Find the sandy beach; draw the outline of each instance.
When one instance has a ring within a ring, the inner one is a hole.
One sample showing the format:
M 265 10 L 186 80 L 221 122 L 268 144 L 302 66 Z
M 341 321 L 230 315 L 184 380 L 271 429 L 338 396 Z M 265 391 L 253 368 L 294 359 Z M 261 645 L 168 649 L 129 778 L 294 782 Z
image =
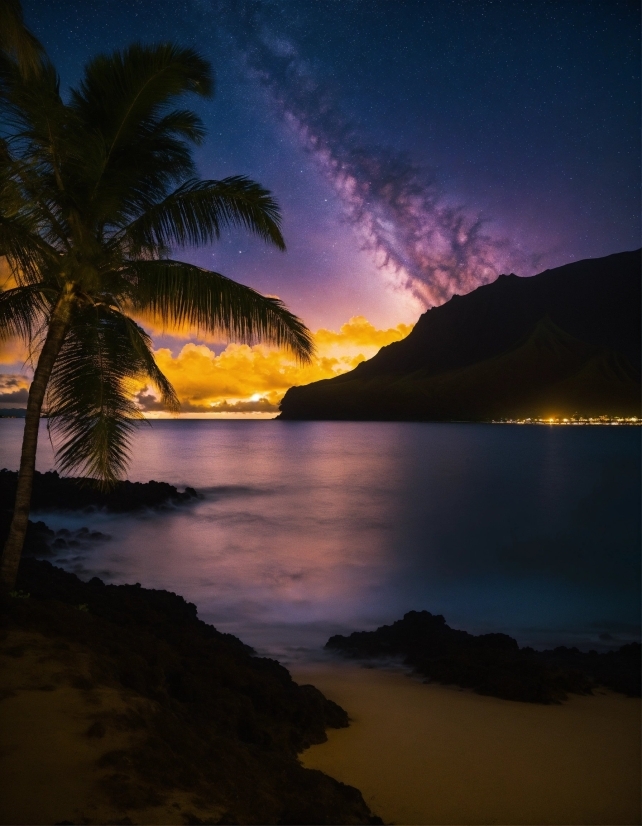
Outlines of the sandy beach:
M 390 824 L 640 824 L 640 700 L 601 690 L 593 696 L 574 696 L 559 706 L 505 701 L 435 684 L 425 685 L 399 672 L 367 668 L 351 663 L 331 665 L 289 667 L 297 681 L 312 683 L 347 710 L 353 722 L 348 729 L 328 732 L 329 742 L 310 748 L 301 757 L 302 763 L 359 788 L 371 809 Z
M 109 751 L 128 750 L 141 735 L 126 726 L 127 716 L 151 710 L 153 705 L 130 692 L 103 686 L 88 692 L 82 678 L 91 672 L 91 659 L 81 647 L 62 643 L 53 651 L 50 641 L 38 634 L 13 632 L 3 640 L 5 651 L 15 652 L 12 660 L 7 657 L 0 672 L 2 699 L 0 719 L 0 770 L 3 779 L 0 797 L 0 822 L 4 824 L 30 824 L 55 823 L 73 818 L 71 822 L 112 822 L 123 817 L 110 800 L 104 784 L 110 768 L 101 764 L 101 759 Z M 170 804 L 178 802 L 189 807 L 189 795 L 174 796 L 169 804 L 144 806 L 136 813 L 138 822 L 168 824 L 177 822 L 178 811 Z M 115 721 L 113 726 L 97 728 L 97 721 Z

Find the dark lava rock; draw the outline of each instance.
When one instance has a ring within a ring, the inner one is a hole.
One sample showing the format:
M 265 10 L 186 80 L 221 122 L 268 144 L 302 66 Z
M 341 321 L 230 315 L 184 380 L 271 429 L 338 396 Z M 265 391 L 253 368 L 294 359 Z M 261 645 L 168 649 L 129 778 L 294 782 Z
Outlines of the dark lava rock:
M 193 488 L 187 487 L 184 492 L 165 482 L 150 481 L 146 483 L 119 481 L 110 490 L 102 490 L 94 480 L 84 478 L 62 477 L 55 471 L 44 473 L 36 472 L 34 477 L 31 504 L 32 510 L 80 510 L 102 508 L 114 512 L 130 512 L 138 510 L 186 503 L 195 500 L 198 495 Z M 10 508 L 15 497 L 18 472 L 1 469 L 0 474 L 0 502 L 3 508 Z
M 29 555 L 37 556 L 50 554 L 50 544 L 54 538 L 54 531 L 47 526 L 43 521 L 34 522 L 29 519 L 24 551 Z M 0 528 L 0 529 L 4 541 L 4 531 Z
M 70 548 L 77 547 L 86 547 L 91 544 L 105 541 L 111 538 L 108 534 L 84 527 L 74 531 L 64 528 L 54 531 L 42 521 L 35 522 L 29 519 L 23 552 L 23 556 L 40 558 L 47 557 L 52 557 Z M 0 548 L 4 545 L 8 533 L 12 515 L 11 510 L 0 510 Z
M 4 627 L 40 632 L 56 644 L 81 645 L 91 655 L 92 669 L 86 687 L 109 685 L 124 688 L 152 701 L 154 713 L 133 715 L 131 728 L 146 735 L 129 749 L 107 754 L 103 760 L 106 773 L 105 787 L 116 805 L 136 808 L 143 788 L 157 790 L 160 795 L 171 789 L 187 790 L 204 805 L 226 807 L 226 823 L 278 823 L 285 824 L 382 823 L 368 809 L 359 791 L 316 771 L 302 768 L 296 754 L 312 744 L 326 741 L 326 727 L 347 727 L 347 713 L 311 685 L 297 686 L 286 669 L 276 661 L 255 656 L 253 650 L 232 635 L 221 633 L 197 618 L 196 607 L 173 593 L 130 585 L 107 585 L 96 577 L 86 583 L 47 562 L 23 558 L 16 589 L 30 598 L 6 598 L 3 615 Z M 96 729 L 90 736 L 102 736 L 105 731 Z
M 520 649 L 516 640 L 502 633 L 477 635 L 450 628 L 442 615 L 412 611 L 391 626 L 383 626 L 372 632 L 355 632 L 348 636 L 336 635 L 329 639 L 324 648 L 337 651 L 347 656 L 371 658 L 400 658 L 418 674 L 442 684 L 452 684 L 472 689 L 478 693 L 513 700 L 544 703 L 560 702 L 567 698 L 567 693 L 590 694 L 597 683 L 630 696 L 640 696 L 640 643 L 633 643 L 607 653 L 587 652 L 560 647 L 552 651 L 536 651 L 531 648 Z
M 40 557 L 51 556 L 60 547 L 60 543 L 65 542 L 64 538 L 58 538 L 55 532 L 42 521 L 35 522 L 29 519 L 23 551 L 23 555 L 29 557 L 33 556 Z M 11 510 L 0 510 L 0 547 L 3 546 L 8 533 L 12 514 Z
M 59 476 L 56 471 L 44 473 L 35 472 L 31 503 L 32 510 L 81 510 L 90 511 L 98 508 L 120 513 L 185 504 L 196 500 L 199 496 L 193 488 L 187 487 L 183 493 L 168 483 L 152 481 L 145 483 L 119 482 L 109 491 L 100 490 L 94 480 Z M 43 522 L 30 520 L 23 552 L 24 556 L 47 557 L 71 547 L 79 547 L 79 541 L 86 542 L 102 541 L 111 538 L 106 534 L 83 527 L 73 533 L 63 528 L 55 533 Z M 3 468 L 0 472 L 0 547 L 4 545 L 11 519 L 18 473 Z
M 544 662 L 547 666 L 561 670 L 572 670 L 586 674 L 596 685 L 601 685 L 631 697 L 641 696 L 641 645 L 637 643 L 628 643 L 618 649 L 599 653 L 594 650 L 583 652 L 576 648 L 560 647 L 542 652 L 526 648 L 521 650 Z

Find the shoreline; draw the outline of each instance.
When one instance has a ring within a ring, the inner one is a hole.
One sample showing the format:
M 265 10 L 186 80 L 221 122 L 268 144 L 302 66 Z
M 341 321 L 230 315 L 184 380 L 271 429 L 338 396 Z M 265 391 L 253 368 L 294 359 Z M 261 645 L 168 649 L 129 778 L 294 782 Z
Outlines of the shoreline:
M 106 585 L 96 577 L 87 583 L 45 561 L 22 560 L 16 593 L 2 601 L 0 632 L 0 772 L 7 782 L 0 797 L 0 823 L 153 824 L 248 823 L 315 824 L 376 824 L 382 821 L 367 808 L 359 791 L 300 764 L 297 755 L 312 744 L 326 740 L 328 728 L 348 726 L 347 713 L 311 685 L 297 685 L 279 662 L 258 656 L 239 639 L 197 619 L 196 607 L 170 591 L 147 589 L 136 585 Z
M 294 679 L 313 683 L 330 699 L 343 705 L 352 720 L 349 729 L 330 732 L 327 743 L 313 746 L 300 756 L 301 763 L 359 788 L 367 804 L 388 823 L 455 824 L 640 824 L 640 700 L 600 689 L 592 696 L 571 695 L 562 705 L 545 705 L 504 700 L 434 683 L 426 685 L 397 670 L 365 667 L 343 661 L 329 665 L 288 665 Z
M 21 571 L 22 598 L 10 598 L 0 635 L 4 747 L 0 768 L 11 781 L 0 807 L 0 822 L 241 823 L 378 823 L 471 824 L 631 824 L 640 822 L 640 700 L 598 687 L 592 696 L 572 694 L 562 705 L 500 699 L 451 686 L 423 683 L 399 669 L 346 660 L 280 663 L 256 656 L 239 640 L 197 620 L 195 607 L 169 591 L 148 590 L 136 585 L 106 586 L 96 579 L 86 583 L 46 562 L 26 560 Z M 236 809 L 235 795 L 245 796 L 261 789 L 253 807 Z

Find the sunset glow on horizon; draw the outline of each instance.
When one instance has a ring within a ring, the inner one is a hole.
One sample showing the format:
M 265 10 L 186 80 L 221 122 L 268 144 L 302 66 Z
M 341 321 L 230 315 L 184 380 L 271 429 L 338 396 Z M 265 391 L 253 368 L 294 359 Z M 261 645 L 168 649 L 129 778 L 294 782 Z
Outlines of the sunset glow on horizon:
M 402 324 L 384 330 L 378 329 L 362 316 L 353 316 L 336 331 L 320 328 L 314 335 L 316 354 L 310 364 L 300 365 L 288 352 L 260 345 L 202 343 L 197 337 L 163 334 L 162 340 L 170 345 L 155 348 L 156 362 L 175 388 L 182 405 L 180 416 L 188 418 L 274 418 L 278 413 L 279 402 L 289 387 L 334 377 L 353 369 L 361 362 L 372 357 L 381 347 L 406 337 L 414 325 Z M 14 340 L 0 345 L 0 407 L 25 407 L 30 382 L 29 353 Z M 149 419 L 172 417 L 145 384 L 133 389 L 140 408 Z

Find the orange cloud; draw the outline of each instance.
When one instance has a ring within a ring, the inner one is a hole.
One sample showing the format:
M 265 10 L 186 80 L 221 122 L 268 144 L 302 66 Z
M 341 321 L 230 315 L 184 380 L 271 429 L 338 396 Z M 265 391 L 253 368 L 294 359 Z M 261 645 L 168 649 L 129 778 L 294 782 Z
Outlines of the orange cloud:
M 372 356 L 383 346 L 407 336 L 412 326 L 401 324 L 386 330 L 378 330 L 362 316 L 355 316 L 343 325 L 339 332 L 321 329 L 314 336 L 317 352 L 312 364 L 300 366 L 286 353 L 258 345 L 254 346 L 230 344 L 219 354 L 204 344 L 187 343 L 175 357 L 169 349 L 161 348 L 155 354 L 159 366 L 175 387 L 186 415 L 253 415 L 259 417 L 272 417 L 278 412 L 278 404 L 289 387 L 329 378 L 345 373 Z M 137 397 L 142 409 L 153 415 L 162 415 L 162 409 L 155 396 L 146 388 L 141 388 Z
M 315 342 L 319 350 L 334 346 L 338 346 L 344 349 L 348 346 L 364 348 L 369 351 L 373 349 L 377 350 L 386 345 L 406 337 L 412 329 L 413 325 L 407 324 L 400 324 L 395 327 L 384 330 L 377 330 L 364 316 L 354 316 L 345 324 L 341 326 L 339 333 L 321 328 L 315 335 Z M 373 351 L 368 357 L 375 355 Z
M 231 343 L 218 353 L 206 343 L 186 342 L 175 356 L 167 347 L 154 351 L 158 365 L 174 386 L 182 405 L 182 413 L 187 416 L 272 417 L 278 413 L 278 405 L 288 388 L 339 375 L 353 369 L 361 362 L 373 356 L 381 347 L 408 335 L 413 325 L 401 324 L 385 330 L 376 329 L 364 316 L 354 316 L 337 331 L 320 329 L 314 335 L 317 354 L 310 365 L 300 366 L 288 353 L 260 345 L 250 346 Z M 0 374 L 0 393 L 7 396 L 6 401 L 22 402 L 30 379 L 18 373 L 28 355 L 24 347 L 16 340 L 0 344 L 0 364 L 16 365 L 11 374 Z M 140 384 L 132 387 L 141 409 L 152 418 L 168 415 L 150 388 Z

